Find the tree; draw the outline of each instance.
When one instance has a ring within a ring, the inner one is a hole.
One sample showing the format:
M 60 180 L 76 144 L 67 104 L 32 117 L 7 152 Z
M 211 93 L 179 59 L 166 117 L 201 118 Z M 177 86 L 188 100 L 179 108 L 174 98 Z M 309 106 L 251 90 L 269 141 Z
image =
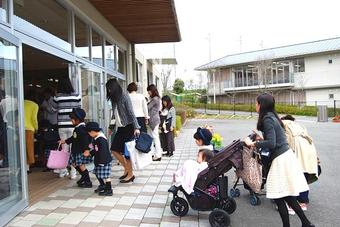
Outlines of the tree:
M 167 65 L 163 67 L 162 68 L 161 73 L 161 77 L 160 77 L 163 87 L 163 92 L 166 93 L 168 88 L 170 77 L 170 76 L 172 72 L 173 66 L 171 65 Z
M 180 79 L 176 79 L 173 86 L 173 91 L 177 94 L 183 93 L 185 84 L 184 85 L 184 81 Z

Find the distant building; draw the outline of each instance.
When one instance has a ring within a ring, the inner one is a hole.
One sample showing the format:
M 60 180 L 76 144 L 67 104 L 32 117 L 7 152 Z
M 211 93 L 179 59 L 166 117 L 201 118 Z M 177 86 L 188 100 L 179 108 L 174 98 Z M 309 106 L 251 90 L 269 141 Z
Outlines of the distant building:
M 260 93 L 265 91 L 272 93 L 275 97 L 278 103 L 315 105 L 316 103 L 325 105 L 334 106 L 334 100 L 340 100 L 340 38 L 328 39 L 298 44 L 242 53 L 229 55 L 196 68 L 196 70 L 208 72 L 208 92 L 209 98 L 212 103 L 215 98 L 216 102 L 232 103 L 234 98 L 236 103 L 247 103 L 254 102 L 256 96 Z

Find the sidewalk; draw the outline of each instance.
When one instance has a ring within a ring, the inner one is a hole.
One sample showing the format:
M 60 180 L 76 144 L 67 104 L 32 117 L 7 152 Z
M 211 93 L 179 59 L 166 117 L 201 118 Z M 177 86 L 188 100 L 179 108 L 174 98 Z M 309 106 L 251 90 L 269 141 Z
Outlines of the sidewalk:
M 114 195 L 111 197 L 102 197 L 97 195 L 93 191 L 98 184 L 94 176 L 92 174 L 92 180 L 95 186 L 91 189 L 81 189 L 76 186 L 76 182 L 72 181 L 64 188 L 52 194 L 30 207 L 29 207 L 13 220 L 8 226 L 76 226 L 141 226 L 145 227 L 162 226 L 166 227 L 179 226 L 210 226 L 208 222 L 208 213 L 194 211 L 190 209 L 188 215 L 182 218 L 177 217 L 172 214 L 169 204 L 172 198 L 167 191 L 171 185 L 173 172 L 187 159 L 196 159 L 197 148 L 192 137 L 195 129 L 188 129 L 184 128 L 175 142 L 176 150 L 172 158 L 164 157 L 161 162 L 154 162 L 144 170 L 135 172 L 136 178 L 134 183 L 124 184 L 118 183 L 118 177 L 122 175 L 122 167 L 115 164 L 113 166 L 113 180 L 112 182 Z

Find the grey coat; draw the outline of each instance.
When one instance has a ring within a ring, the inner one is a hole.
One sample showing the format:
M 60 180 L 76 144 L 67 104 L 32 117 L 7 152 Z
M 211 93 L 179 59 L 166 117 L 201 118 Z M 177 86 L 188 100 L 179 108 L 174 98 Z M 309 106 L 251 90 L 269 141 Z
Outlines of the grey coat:
M 135 116 L 132 106 L 130 98 L 126 93 L 123 93 L 121 99 L 116 103 L 112 103 L 113 109 L 117 108 L 121 123 L 123 126 L 124 127 L 130 124 L 132 124 L 134 128 L 135 129 L 139 129 L 140 127 Z M 114 119 L 114 115 L 113 113 L 113 117 Z
M 154 130 L 156 126 L 160 124 L 160 118 L 159 114 L 161 102 L 159 97 L 156 96 L 152 98 L 148 104 L 148 112 L 150 117 L 149 120 L 149 124 L 152 130 Z

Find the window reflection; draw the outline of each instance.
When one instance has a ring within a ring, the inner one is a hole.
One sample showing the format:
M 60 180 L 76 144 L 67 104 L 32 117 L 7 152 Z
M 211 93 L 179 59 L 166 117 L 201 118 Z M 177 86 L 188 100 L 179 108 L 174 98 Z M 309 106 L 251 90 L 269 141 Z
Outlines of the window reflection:
M 103 45 L 102 36 L 99 35 L 96 31 L 92 30 L 92 61 L 97 64 L 99 65 L 103 65 L 103 52 L 102 47 Z
M 86 59 L 89 59 L 89 50 L 88 27 L 82 20 L 75 16 L 75 54 Z
M 22 198 L 21 171 L 19 141 L 18 107 L 18 102 L 17 98 L 18 92 L 17 57 L 17 47 L 4 40 L 0 39 L 0 116 L 0 183 L 0 213 L 3 213 L 16 203 Z

